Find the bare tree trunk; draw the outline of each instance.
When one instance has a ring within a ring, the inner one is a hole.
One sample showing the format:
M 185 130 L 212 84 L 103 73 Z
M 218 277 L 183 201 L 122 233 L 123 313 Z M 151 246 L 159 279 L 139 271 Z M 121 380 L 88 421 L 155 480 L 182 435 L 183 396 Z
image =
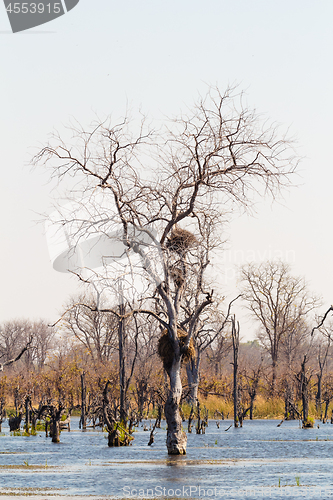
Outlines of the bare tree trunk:
M 25 400 L 25 429 L 26 433 L 29 433 L 30 427 L 30 396 L 27 396 Z
M 197 401 L 197 406 L 196 404 L 197 410 L 197 419 L 196 434 L 200 434 L 201 432 L 201 410 L 200 403 L 201 402 Z
M 238 379 L 237 373 L 237 369 L 238 367 L 234 365 L 233 376 L 233 396 L 234 416 L 234 427 L 238 427 L 239 426 L 238 413 L 238 382 L 237 377 Z
M 119 353 L 119 374 L 120 396 L 120 421 L 126 428 L 127 419 L 126 396 L 126 351 L 125 326 L 124 319 L 119 319 L 118 331 Z M 122 303 L 119 307 L 119 311 L 121 315 L 125 315 L 125 307 Z
M 285 410 L 284 419 L 287 420 L 293 420 L 295 417 L 294 406 L 292 400 L 293 402 L 293 396 L 292 391 L 289 380 L 286 381 L 284 397 L 285 405 Z
M 276 369 L 277 363 L 277 359 L 276 361 L 275 356 L 272 361 L 272 373 L 271 390 L 271 396 L 274 397 L 276 390 L 276 380 L 277 376 L 276 372 L 277 368 Z
M 323 423 L 326 423 L 328 414 L 328 409 L 330 401 L 330 399 L 326 399 L 325 402 L 325 406 L 324 417 L 322 419 Z
M 5 407 L 5 399 L 2 397 L 0 400 L 0 433 L 2 430 L 2 425 L 3 421 L 6 416 Z
M 308 400 L 308 394 L 307 387 L 304 387 L 304 389 L 302 395 L 303 413 L 303 421 L 306 423 L 308 420 L 309 405 Z
M 156 428 L 160 428 L 161 427 L 162 413 L 162 406 L 159 402 L 158 405 L 158 415 L 156 423 Z
M 233 354 L 233 392 L 234 414 L 234 426 L 237 428 L 239 425 L 239 416 L 238 418 L 239 410 L 239 400 L 238 377 L 238 365 L 239 343 L 239 333 L 240 329 L 239 327 L 239 323 L 236 324 L 235 316 L 232 316 L 232 332 Z
M 301 371 L 298 378 L 299 378 L 301 391 L 302 403 L 303 407 L 302 411 L 303 415 L 303 428 L 313 427 L 313 422 L 308 418 L 309 408 L 309 396 L 308 392 L 309 380 L 306 376 L 306 366 L 307 356 L 305 355 L 302 362 L 301 367 Z
M 317 384 L 316 403 L 316 409 L 319 415 L 321 420 L 322 420 L 322 372 L 321 372 L 317 374 Z
M 55 443 L 60 443 L 60 415 L 58 419 L 58 415 L 54 415 L 56 416 L 52 416 L 51 420 L 52 430 L 52 442 Z
M 16 416 L 18 416 L 19 412 L 18 413 L 19 403 L 19 387 L 16 387 L 14 391 L 14 396 L 15 412 Z
M 186 453 L 187 436 L 182 429 L 182 420 L 179 409 L 179 406 L 182 393 L 182 387 L 180 374 L 181 372 L 181 360 L 174 360 L 170 368 L 167 369 L 167 373 L 169 377 L 170 385 L 169 395 L 165 404 L 165 414 L 167 425 L 167 441 L 166 441 L 168 453 L 170 455 L 185 455 Z
M 191 410 L 188 421 L 188 433 L 192 433 L 192 425 L 194 424 L 192 424 L 194 416 L 194 407 L 192 404 Z
M 255 394 L 254 392 L 250 394 L 250 414 L 249 416 L 250 420 L 253 420 L 253 413 L 254 407 L 254 403 L 256 396 L 256 392 Z
M 81 375 L 81 418 L 80 423 L 82 427 L 83 430 L 86 430 L 87 411 L 86 406 L 86 386 L 85 373 L 84 371 Z
M 190 390 L 189 399 L 189 404 L 196 405 L 198 398 L 198 390 L 200 379 L 199 372 L 201 357 L 201 353 L 200 350 L 197 354 L 196 358 L 190 360 L 186 367 L 187 376 L 188 384 Z

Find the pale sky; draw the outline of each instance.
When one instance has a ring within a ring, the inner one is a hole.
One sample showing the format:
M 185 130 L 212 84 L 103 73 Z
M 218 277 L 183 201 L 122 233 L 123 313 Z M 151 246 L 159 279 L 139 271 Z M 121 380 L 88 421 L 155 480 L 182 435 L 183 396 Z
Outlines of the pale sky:
M 284 199 L 272 205 L 270 200 L 258 203 L 256 216 L 236 216 L 225 230 L 230 241 L 218 268 L 221 291 L 231 298 L 237 291 L 234 267 L 250 259 L 257 261 L 279 257 L 291 263 L 294 274 L 305 277 L 311 290 L 323 297 L 323 310 L 333 302 L 331 256 L 333 239 L 331 225 L 331 196 L 333 176 L 333 162 L 331 152 L 333 104 L 332 90 L 333 4 L 332 0 L 242 1 L 208 0 L 204 2 L 184 0 L 171 1 L 107 0 L 81 0 L 72 11 L 52 22 L 25 32 L 12 34 L 4 6 L 0 5 L 1 120 L 0 124 L 1 150 L 0 211 L 1 243 L 0 250 L 1 280 L 0 323 L 15 318 L 45 319 L 54 322 L 71 294 L 78 290 L 75 279 L 54 271 L 50 264 L 43 225 L 38 223 L 40 213 L 50 212 L 52 203 L 48 174 L 44 169 L 30 170 L 30 157 L 46 142 L 48 134 L 55 129 L 64 134 L 66 125 L 74 118 L 86 125 L 97 116 L 120 115 L 127 107 L 140 108 L 153 119 L 165 115 L 172 116 L 193 103 L 199 92 L 204 93 L 208 83 L 223 88 L 236 82 L 246 92 L 248 104 L 286 128 L 297 138 L 299 154 L 304 158 L 295 181 L 299 186 L 284 193 Z M 242 334 L 250 338 L 255 333 L 244 326 Z

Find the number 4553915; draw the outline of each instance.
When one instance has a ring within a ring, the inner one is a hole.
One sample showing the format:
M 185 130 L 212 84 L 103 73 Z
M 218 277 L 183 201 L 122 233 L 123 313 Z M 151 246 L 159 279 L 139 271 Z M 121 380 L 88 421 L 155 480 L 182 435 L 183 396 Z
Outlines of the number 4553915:
M 60 14 L 62 9 L 61 8 L 61 3 L 55 3 L 51 4 L 51 3 L 46 4 L 40 3 L 33 3 L 28 2 L 24 3 L 9 3 L 6 9 L 8 13 L 33 13 L 31 14 L 38 13 L 42 14 L 43 12 L 47 13 Z

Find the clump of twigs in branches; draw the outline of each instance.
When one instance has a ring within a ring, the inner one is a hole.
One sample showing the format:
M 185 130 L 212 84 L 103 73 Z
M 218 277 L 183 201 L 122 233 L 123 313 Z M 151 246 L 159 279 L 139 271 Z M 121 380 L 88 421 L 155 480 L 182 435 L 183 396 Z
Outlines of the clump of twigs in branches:
M 181 255 L 185 253 L 191 248 L 197 244 L 197 240 L 194 234 L 187 230 L 178 227 L 174 227 L 166 243 L 166 247 L 171 251 Z
M 164 330 L 158 342 L 158 353 L 163 362 L 165 368 L 171 367 L 174 357 L 174 351 L 172 343 L 170 339 L 166 330 Z M 191 338 L 188 348 L 183 353 L 182 361 L 186 362 L 186 363 L 195 358 L 195 348 L 193 339 Z M 181 353 L 184 350 L 187 338 L 187 333 L 180 329 L 177 330 L 180 346 Z

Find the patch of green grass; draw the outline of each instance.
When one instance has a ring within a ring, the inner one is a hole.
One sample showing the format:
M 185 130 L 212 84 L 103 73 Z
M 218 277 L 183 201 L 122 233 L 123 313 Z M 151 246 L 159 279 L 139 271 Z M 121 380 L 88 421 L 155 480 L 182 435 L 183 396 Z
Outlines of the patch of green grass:
M 308 417 L 306 421 L 303 421 L 302 427 L 305 428 L 313 428 L 314 426 L 315 421 L 313 417 Z
M 3 491 L 0 492 L 0 496 L 13 497 L 18 496 L 22 497 L 31 496 L 36 496 L 36 494 L 51 496 L 58 496 L 60 491 L 66 490 L 63 488 L 56 488 L 42 487 L 44 488 L 38 487 L 24 487 L 20 488 L 7 488 Z
M 0 465 L 0 470 L 15 470 L 26 469 L 28 466 L 29 468 L 30 469 L 44 469 L 45 467 L 46 466 L 42 465 L 29 464 L 28 461 L 24 461 L 24 463 L 19 465 Z
M 37 434 L 36 429 L 30 428 L 28 429 L 30 430 L 26 430 L 22 431 L 20 435 L 27 437 L 33 436 L 37 436 Z
M 24 432 L 21 432 L 20 430 L 18 431 L 11 431 L 10 434 L 12 436 L 23 436 L 24 434 Z
M 45 431 L 45 422 L 41 421 L 37 421 L 36 426 L 36 431 Z

